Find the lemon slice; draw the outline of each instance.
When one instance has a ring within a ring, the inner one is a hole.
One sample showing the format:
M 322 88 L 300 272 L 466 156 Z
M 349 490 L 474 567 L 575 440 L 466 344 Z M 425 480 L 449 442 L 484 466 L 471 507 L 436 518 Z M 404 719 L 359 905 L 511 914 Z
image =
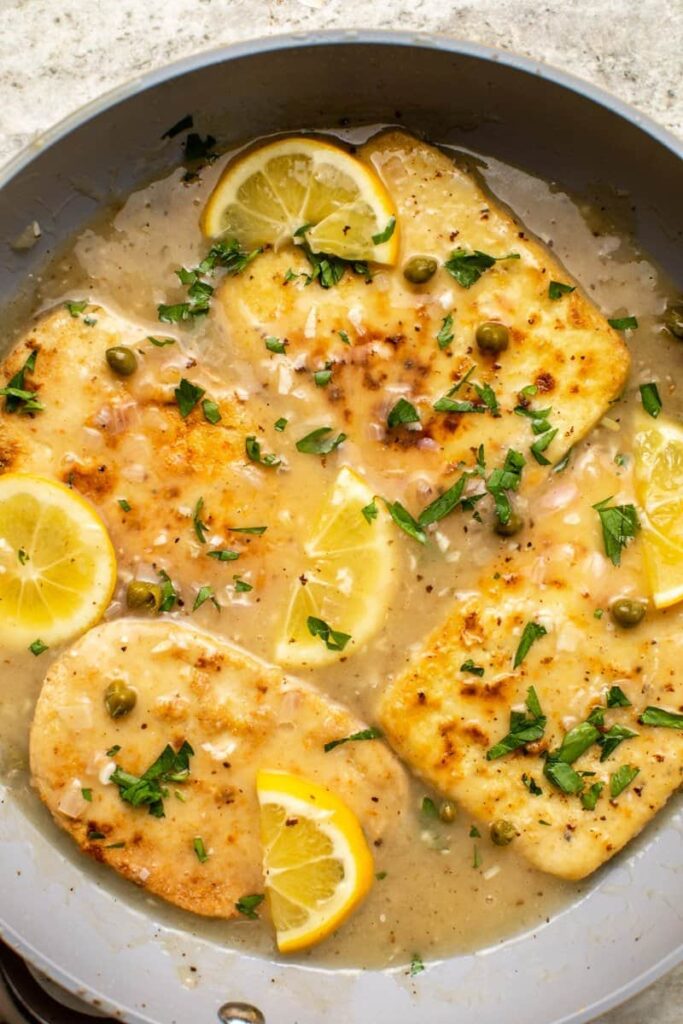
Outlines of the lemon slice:
M 305 238 L 314 252 L 324 252 L 349 260 L 367 260 L 393 265 L 398 258 L 398 236 L 395 207 L 383 183 L 373 170 L 340 148 L 314 138 L 293 137 L 266 144 L 239 157 L 227 167 L 210 197 L 201 217 L 202 231 L 210 238 L 221 236 L 233 238 L 248 249 L 269 244 L 278 247 L 290 241 L 303 241 L 295 233 L 307 224 Z
M 309 563 L 293 588 L 283 627 L 276 645 L 275 658 L 280 664 L 288 666 L 317 666 L 331 663 L 363 644 L 382 626 L 391 595 L 396 566 L 392 532 L 388 515 L 378 501 L 375 505 L 377 516 L 369 523 L 361 510 L 373 502 L 373 492 L 363 480 L 348 467 L 343 467 L 339 472 L 304 548 Z M 342 646 L 310 634 L 309 616 L 321 620 L 332 630 L 351 638 Z
M 278 948 L 282 953 L 299 950 L 321 941 L 343 922 L 369 891 L 373 876 L 373 860 L 359 822 L 351 810 L 335 795 L 323 787 L 298 776 L 279 771 L 260 770 L 257 775 L 257 793 L 260 806 L 265 886 L 271 914 L 276 929 Z
M 48 645 L 61 643 L 83 632 L 100 619 L 111 598 L 116 581 L 116 560 L 113 547 L 104 524 L 88 503 L 76 493 L 60 483 L 32 475 L 8 474 L 0 477 L 0 642 L 14 648 L 22 648 L 38 639 Z
M 635 478 L 637 499 L 644 513 L 643 543 L 646 569 L 654 603 L 657 608 L 665 608 L 683 599 L 683 425 L 661 415 L 657 420 L 640 417 L 635 440 Z

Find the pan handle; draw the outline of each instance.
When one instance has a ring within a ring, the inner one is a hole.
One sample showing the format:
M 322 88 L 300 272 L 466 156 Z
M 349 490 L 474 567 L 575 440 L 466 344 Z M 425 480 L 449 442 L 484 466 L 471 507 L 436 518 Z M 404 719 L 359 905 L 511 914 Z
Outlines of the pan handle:
M 25 1015 L 28 1024 L 92 1024 L 96 1021 L 100 1024 L 120 1024 L 111 1018 L 95 1017 L 66 1007 L 51 997 L 37 982 L 22 959 L 5 945 L 0 943 L 0 975 L 6 986 L 10 997 L 18 1010 Z

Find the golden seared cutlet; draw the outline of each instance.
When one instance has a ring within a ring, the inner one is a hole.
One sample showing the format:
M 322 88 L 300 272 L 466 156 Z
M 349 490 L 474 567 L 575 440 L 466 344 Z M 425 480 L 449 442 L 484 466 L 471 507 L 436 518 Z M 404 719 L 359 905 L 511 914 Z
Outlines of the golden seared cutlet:
M 14 348 L 2 367 L 2 381 L 7 384 L 35 352 L 35 368 L 25 373 L 24 390 L 35 391 L 43 409 L 31 416 L 9 409 L 5 400 L 0 408 L 0 471 L 54 476 L 89 498 L 103 516 L 128 579 L 140 566 L 162 568 L 188 588 L 185 599 L 194 597 L 189 584 L 221 586 L 227 578 L 225 564 L 205 556 L 209 546 L 227 548 L 241 555 L 237 567 L 257 582 L 270 537 L 230 531 L 230 527 L 253 527 L 268 505 L 263 472 L 246 459 L 244 438 L 254 429 L 247 406 L 231 386 L 207 374 L 178 342 L 159 349 L 146 339 L 146 330 L 100 307 L 92 304 L 73 316 L 65 305 L 41 317 Z M 137 356 L 137 370 L 130 376 L 118 376 L 108 367 L 106 350 L 116 346 L 129 347 Z M 183 378 L 206 393 L 184 417 L 175 393 Z M 203 545 L 197 534 L 195 518 L 205 524 Z M 209 420 L 202 403 L 215 402 L 208 409 Z M 200 497 L 204 502 L 193 518 Z
M 546 247 L 528 235 L 523 226 L 484 187 L 475 173 L 460 166 L 449 156 L 401 131 L 382 132 L 360 148 L 358 156 L 377 170 L 396 204 L 401 253 L 397 268 L 376 268 L 372 280 L 347 270 L 339 284 L 326 289 L 306 279 L 312 268 L 297 246 L 261 255 L 244 274 L 226 279 L 220 291 L 220 320 L 229 351 L 247 356 L 267 386 L 291 392 L 292 399 L 307 404 L 316 423 L 330 422 L 361 444 L 370 438 L 380 457 L 394 459 L 397 466 L 449 474 L 460 461 L 471 465 L 477 446 L 484 444 L 490 466 L 501 461 L 508 446 L 525 453 L 536 440 L 527 419 L 514 413 L 522 388 L 535 387 L 535 407 L 550 407 L 549 424 L 556 432 L 544 452 L 549 463 L 555 463 L 598 421 L 624 384 L 630 362 L 625 344 L 578 286 L 555 300 L 548 295 L 550 282 L 576 285 Z M 443 263 L 457 249 L 488 254 L 498 260 L 467 287 L 445 270 Z M 475 341 L 476 327 L 491 320 L 508 327 L 509 347 L 497 354 L 482 352 Z M 416 286 L 406 281 L 401 269 L 406 260 L 420 253 L 437 259 L 440 267 L 427 283 Z M 401 395 L 415 405 L 420 415 L 421 426 L 386 428 L 387 414 Z M 433 404 L 470 374 L 453 399 L 475 405 L 473 412 L 436 412 Z M 327 366 L 334 372 L 327 388 L 316 388 L 311 372 Z M 499 408 L 488 412 L 475 385 L 491 387 Z M 263 342 L 272 335 L 286 341 L 285 354 L 270 353 Z M 533 462 L 522 487 L 529 488 L 544 472 Z
M 605 556 L 596 502 L 629 488 L 628 478 L 604 457 L 597 459 L 588 449 L 569 478 L 556 477 L 547 492 L 538 493 L 532 507 L 533 526 L 506 544 L 469 592 L 458 595 L 454 608 L 383 692 L 379 716 L 387 740 L 413 770 L 487 826 L 507 821 L 508 840 L 538 868 L 567 879 L 580 879 L 597 869 L 636 835 L 683 782 L 683 735 L 679 729 L 683 704 L 683 637 L 663 619 L 678 613 L 649 611 L 637 627 L 629 629 L 614 622 L 608 610 L 614 598 L 625 595 L 641 600 L 647 585 L 638 538 L 622 555 L 618 568 Z M 673 728 L 639 721 L 649 705 L 673 713 Z
M 125 619 L 92 629 L 50 667 L 40 695 L 32 725 L 30 753 L 33 782 L 56 820 L 85 852 L 153 893 L 194 913 L 227 918 L 237 915 L 235 904 L 242 895 L 263 891 L 258 807 L 255 782 L 258 768 L 293 771 L 332 789 L 355 811 L 370 841 L 381 841 L 398 822 L 407 796 L 403 769 L 382 741 L 343 744 L 326 754 L 324 744 L 364 728 L 356 717 L 315 690 L 217 637 L 178 622 Z M 169 745 L 179 754 L 187 742 L 194 752 L 158 781 L 166 794 L 151 814 L 152 799 L 137 806 L 122 799 L 114 767 L 139 778 Z M 134 690 L 135 704 L 124 717 L 111 719 L 104 701 L 110 684 Z M 194 848 L 198 837 L 208 858 L 201 862 Z

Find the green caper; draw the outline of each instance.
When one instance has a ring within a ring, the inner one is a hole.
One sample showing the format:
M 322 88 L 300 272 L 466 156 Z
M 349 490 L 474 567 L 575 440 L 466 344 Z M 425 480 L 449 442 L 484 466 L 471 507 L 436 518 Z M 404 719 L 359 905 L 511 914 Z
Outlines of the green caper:
M 427 282 L 435 274 L 438 265 L 436 260 L 430 257 L 422 256 L 413 256 L 405 264 L 403 270 L 404 277 L 412 284 L 422 284 Z
M 477 328 L 475 336 L 477 345 L 482 352 L 488 354 L 497 354 L 507 349 L 509 344 L 509 330 L 505 325 L 497 322 L 490 321 L 480 324 Z
M 106 360 L 111 370 L 117 375 L 126 377 L 132 375 L 137 368 L 137 358 L 132 349 L 124 346 L 115 346 L 106 350 Z
M 501 536 L 509 537 L 514 535 L 520 531 L 524 525 L 524 519 L 512 508 L 507 522 L 503 523 L 500 519 L 496 517 L 494 527 L 494 531 Z
M 449 800 L 443 800 L 439 806 L 439 818 L 443 823 L 450 824 L 454 822 L 457 814 L 457 809 L 455 804 Z
M 137 699 L 136 691 L 131 687 L 122 679 L 115 679 L 106 687 L 104 695 L 104 701 L 106 709 L 110 717 L 114 719 L 120 718 L 125 716 L 131 712 L 135 706 Z
M 635 626 L 640 623 L 645 614 L 645 606 L 643 602 L 624 598 L 620 598 L 611 603 L 610 608 L 610 614 L 613 620 L 616 624 L 626 628 L 630 628 Z
M 491 824 L 490 829 L 490 836 L 493 843 L 498 846 L 505 846 L 512 842 L 516 835 L 516 829 L 512 822 L 502 819 L 498 819 Z
M 668 331 L 677 339 L 683 340 L 683 302 L 675 302 L 668 305 L 663 316 L 663 322 Z
M 144 610 L 152 612 L 158 611 L 161 603 L 161 587 L 157 584 L 145 581 L 137 580 L 133 580 L 128 585 L 126 595 L 127 606 L 130 608 Z

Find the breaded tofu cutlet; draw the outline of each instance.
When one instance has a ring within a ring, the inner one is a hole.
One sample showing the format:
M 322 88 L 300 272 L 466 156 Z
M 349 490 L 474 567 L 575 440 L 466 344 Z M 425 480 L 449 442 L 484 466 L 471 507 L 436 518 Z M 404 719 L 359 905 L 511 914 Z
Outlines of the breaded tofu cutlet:
M 237 915 L 235 904 L 243 895 L 263 891 L 259 815 L 254 779 L 259 768 L 281 769 L 300 774 L 331 789 L 355 811 L 370 841 L 380 841 L 399 821 L 406 797 L 406 780 L 401 766 L 382 742 L 344 744 L 326 754 L 324 743 L 350 735 L 363 727 L 356 717 L 312 688 L 223 640 L 178 622 L 124 619 L 98 627 L 84 636 L 50 667 L 42 689 L 32 725 L 30 756 L 34 784 L 56 820 L 86 853 L 159 896 L 197 914 L 227 918 Z M 162 801 L 163 817 L 150 813 L 150 803 L 135 806 L 123 800 L 111 775 L 115 767 L 139 778 L 169 745 L 182 757 L 183 743 L 191 746 L 185 779 L 182 764 L 160 780 L 167 794 Z M 135 690 L 136 702 L 127 715 L 113 720 L 105 707 L 105 690 L 117 681 Z M 200 863 L 194 848 L 195 838 L 200 837 L 209 858 Z
M 221 320 L 229 352 L 248 358 L 266 386 L 285 392 L 311 410 L 311 422 L 329 422 L 404 469 L 420 468 L 446 478 L 461 463 L 472 465 L 477 447 L 484 443 L 490 466 L 502 461 L 509 446 L 525 454 L 539 441 L 528 418 L 515 413 L 523 388 L 536 389 L 531 406 L 548 409 L 549 437 L 541 451 L 548 464 L 555 463 L 595 425 L 624 384 L 630 360 L 624 342 L 543 244 L 529 237 L 520 222 L 484 188 L 478 176 L 439 150 L 397 130 L 377 135 L 359 149 L 358 156 L 377 170 L 397 206 L 401 257 L 396 269 L 374 268 L 372 279 L 347 269 L 340 281 L 327 289 L 307 279 L 312 267 L 299 247 L 261 254 L 243 274 L 225 279 L 220 291 Z M 475 339 L 478 325 L 492 320 L 508 328 L 509 346 L 499 353 L 481 351 Z M 407 258 L 425 253 L 439 261 L 439 270 L 423 285 L 411 285 L 400 270 Z M 421 422 L 388 428 L 387 415 L 400 396 L 412 402 Z M 543 474 L 532 458 L 522 486 L 527 490 Z M 333 374 L 326 388 L 315 387 L 312 372 L 327 367 Z M 436 411 L 433 406 L 459 383 L 450 411 Z M 284 355 L 267 351 L 264 339 L 275 336 L 285 343 Z M 548 291 L 552 281 L 568 286 L 556 299 Z M 480 259 L 482 253 L 495 259 L 487 269 Z
M 584 451 L 570 482 L 557 478 L 548 492 L 536 497 L 534 527 L 521 533 L 482 573 L 474 590 L 462 594 L 445 621 L 425 640 L 421 650 L 383 692 L 379 718 L 388 741 L 414 771 L 497 832 L 504 821 L 507 839 L 538 868 L 567 879 L 583 879 L 625 846 L 656 813 L 683 782 L 683 677 L 680 670 L 683 636 L 664 625 L 667 613 L 647 614 L 635 630 L 614 622 L 608 608 L 616 596 L 637 597 L 648 591 L 638 541 L 622 554 L 619 568 L 603 556 L 599 517 L 592 505 L 625 487 L 616 467 Z M 648 706 L 674 713 L 667 728 L 652 711 L 639 720 Z

